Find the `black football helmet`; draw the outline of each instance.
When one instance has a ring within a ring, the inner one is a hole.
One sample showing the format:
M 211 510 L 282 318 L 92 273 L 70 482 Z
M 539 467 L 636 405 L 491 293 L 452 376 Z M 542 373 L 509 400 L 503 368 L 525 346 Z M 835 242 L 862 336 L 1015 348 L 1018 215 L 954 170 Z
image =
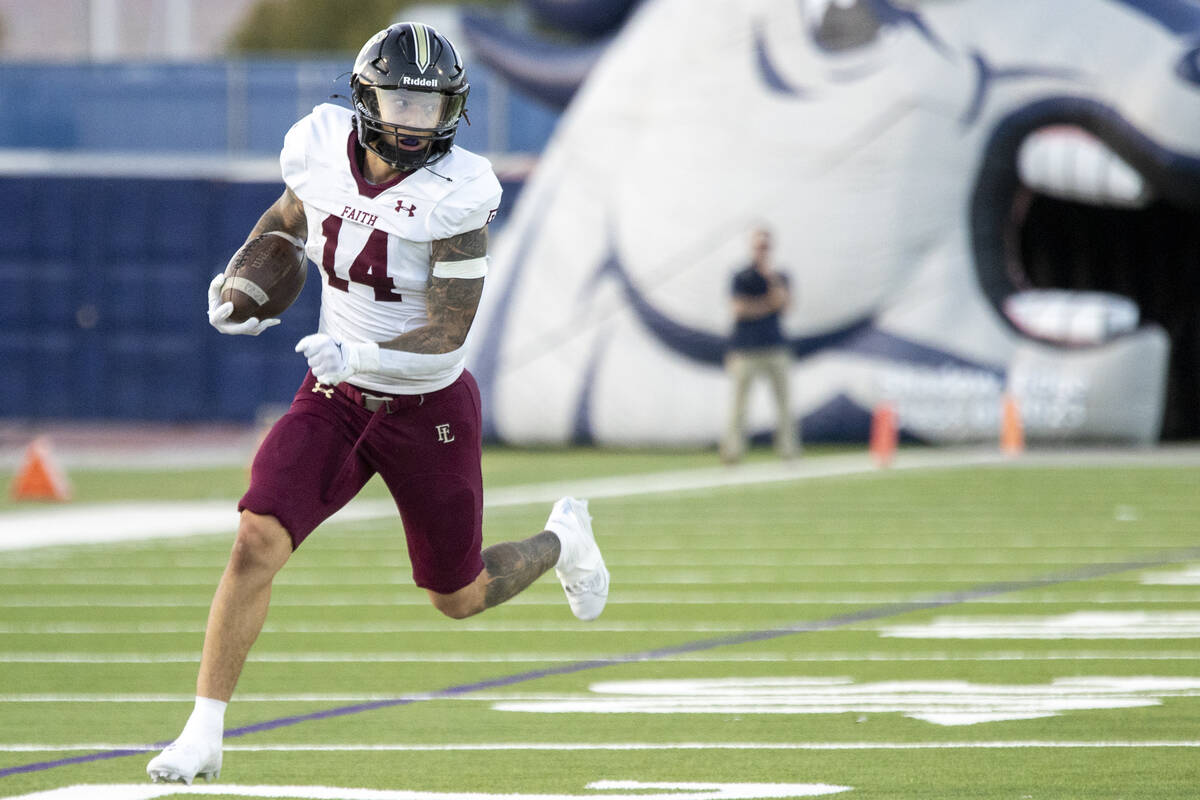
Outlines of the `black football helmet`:
M 392 25 L 371 37 L 361 49 L 356 59 L 350 81 L 358 137 L 361 144 L 397 169 L 412 170 L 433 164 L 450 151 L 469 91 L 463 64 L 452 43 L 431 26 L 412 22 L 400 22 Z

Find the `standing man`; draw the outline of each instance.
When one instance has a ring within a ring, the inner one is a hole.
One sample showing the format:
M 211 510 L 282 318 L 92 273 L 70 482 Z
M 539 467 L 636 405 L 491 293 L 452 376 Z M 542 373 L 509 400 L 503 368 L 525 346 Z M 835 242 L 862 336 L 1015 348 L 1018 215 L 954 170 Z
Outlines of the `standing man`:
M 790 305 L 791 295 L 787 276 L 775 270 L 771 253 L 771 232 L 760 226 L 751 235 L 752 263 L 734 275 L 732 282 L 732 309 L 735 322 L 733 334 L 725 359 L 731 386 L 730 406 L 727 427 L 720 449 L 721 460 L 729 465 L 740 461 L 746 449 L 745 413 L 747 396 L 751 385 L 759 375 L 768 379 L 776 402 L 775 448 L 779 456 L 786 459 L 794 457 L 798 447 L 795 427 L 791 415 L 789 395 L 789 373 L 791 355 L 780 325 L 780 314 Z
M 544 530 L 524 540 L 482 548 L 481 402 L 475 380 L 464 368 L 464 344 L 479 302 L 487 269 L 487 226 L 497 211 L 502 191 L 488 160 L 452 145 L 469 89 L 462 62 L 450 41 L 428 25 L 406 22 L 390 26 L 367 41 L 356 58 L 350 81 L 353 111 L 323 103 L 288 132 L 280 155 L 285 192 L 260 218 L 247 238 L 275 230 L 306 241 L 306 253 L 324 271 L 319 331 L 300 340 L 296 347 L 311 367 L 288 412 L 272 428 L 255 457 L 232 554 L 212 601 L 199 670 L 195 708 L 178 738 L 147 765 L 151 780 L 185 782 L 219 777 L 225 711 L 249 651 L 265 621 L 273 577 L 307 536 L 379 473 L 391 492 L 402 519 L 415 583 L 426 590 L 435 608 L 453 618 L 465 618 L 508 600 L 554 567 L 577 618 L 597 618 L 606 603 L 609 575 L 593 536 L 586 502 L 567 497 L 555 503 Z M 221 333 L 258 335 L 279 320 L 229 322 L 233 304 L 220 302 L 220 274 L 209 288 L 209 320 Z

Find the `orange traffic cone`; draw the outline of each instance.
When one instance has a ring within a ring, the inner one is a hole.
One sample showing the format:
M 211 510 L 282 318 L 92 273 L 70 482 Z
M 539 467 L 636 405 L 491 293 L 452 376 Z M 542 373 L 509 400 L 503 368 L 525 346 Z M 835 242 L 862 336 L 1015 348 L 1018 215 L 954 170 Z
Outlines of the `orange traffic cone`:
M 23 463 L 16 473 L 11 488 L 11 495 L 14 500 L 44 500 L 65 501 L 70 499 L 71 489 L 67 477 L 57 464 L 52 454 L 48 439 L 44 437 L 36 437 L 27 449 Z
M 1001 451 L 1007 456 L 1013 457 L 1023 453 L 1025 446 L 1023 426 L 1018 400 L 1012 394 L 1006 393 L 1003 397 L 1001 414 L 1000 443 Z
M 877 466 L 884 467 L 889 465 L 897 447 L 898 437 L 898 431 L 896 413 L 890 404 L 880 403 L 875 409 L 872 419 L 869 448 L 872 458 Z

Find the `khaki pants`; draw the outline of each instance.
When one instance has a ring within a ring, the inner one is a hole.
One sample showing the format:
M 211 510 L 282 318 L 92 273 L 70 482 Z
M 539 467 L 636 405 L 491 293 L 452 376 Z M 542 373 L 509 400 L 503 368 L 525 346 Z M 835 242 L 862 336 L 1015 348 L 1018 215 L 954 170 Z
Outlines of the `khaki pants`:
M 746 449 L 745 413 L 749 389 L 758 376 L 767 377 L 776 402 L 776 415 L 775 448 L 780 458 L 790 458 L 796 455 L 798 447 L 797 431 L 790 409 L 789 374 L 791 355 L 787 347 L 755 350 L 731 351 L 726 355 L 726 370 L 730 378 L 731 390 L 728 422 L 720 450 L 722 460 L 728 463 L 739 461 Z

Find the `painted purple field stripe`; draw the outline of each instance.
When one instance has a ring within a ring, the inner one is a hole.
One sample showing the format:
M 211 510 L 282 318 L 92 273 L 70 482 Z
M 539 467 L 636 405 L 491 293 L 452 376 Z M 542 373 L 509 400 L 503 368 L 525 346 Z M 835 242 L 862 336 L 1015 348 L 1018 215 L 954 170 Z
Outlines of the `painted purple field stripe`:
M 575 662 L 395 698 L 337 707 L 305 714 L 284 717 L 226 730 L 224 736 L 228 739 L 318 720 L 323 720 L 510 686 L 546 677 L 571 674 L 617 664 L 651 661 L 728 646 L 770 640 L 800 633 L 829 630 L 896 616 L 914 611 L 936 609 L 1010 593 L 1107 576 L 1132 570 L 1159 567 L 1200 558 L 1200 548 L 1167 552 L 1145 560 L 1096 564 L 1068 571 L 1020 581 L 995 582 L 955 592 L 947 592 L 908 602 L 887 604 L 777 628 L 735 634 L 606 658 Z M 112 750 L 0 769 L 0 777 L 156 752 L 171 742 L 165 741 L 144 748 Z
M 105 751 L 85 755 L 6 768 L 0 771 L 0 777 L 18 774 L 42 771 L 54 768 L 105 760 L 157 751 L 159 744 L 147 746 L 143 749 L 126 749 Z M 160 746 L 164 747 L 171 742 L 163 742 Z

